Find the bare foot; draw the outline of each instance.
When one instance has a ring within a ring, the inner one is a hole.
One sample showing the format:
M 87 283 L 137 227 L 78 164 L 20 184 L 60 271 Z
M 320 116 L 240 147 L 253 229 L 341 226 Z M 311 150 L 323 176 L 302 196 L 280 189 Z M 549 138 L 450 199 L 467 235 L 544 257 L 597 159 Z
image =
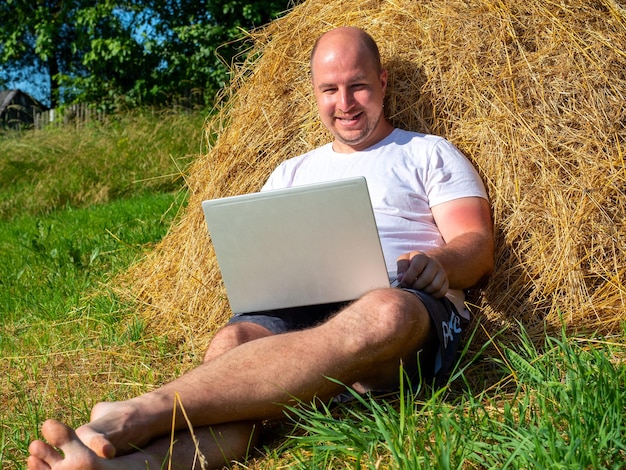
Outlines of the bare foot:
M 83 443 L 100 457 L 109 458 L 133 452 L 146 444 L 150 438 L 149 427 L 144 425 L 143 421 L 144 417 L 131 400 L 127 402 L 105 402 L 95 405 L 91 413 L 91 421 L 87 424 L 80 427 L 76 430 L 76 434 Z
M 30 456 L 27 463 L 30 470 L 107 470 L 124 469 L 128 470 L 145 469 L 145 462 L 142 467 L 140 462 L 127 459 L 119 459 L 113 460 L 102 458 L 82 443 L 74 430 L 64 424 L 54 420 L 47 420 L 42 427 L 42 433 L 49 444 L 39 440 L 33 441 L 29 447 Z M 60 453 L 56 448 L 60 449 Z

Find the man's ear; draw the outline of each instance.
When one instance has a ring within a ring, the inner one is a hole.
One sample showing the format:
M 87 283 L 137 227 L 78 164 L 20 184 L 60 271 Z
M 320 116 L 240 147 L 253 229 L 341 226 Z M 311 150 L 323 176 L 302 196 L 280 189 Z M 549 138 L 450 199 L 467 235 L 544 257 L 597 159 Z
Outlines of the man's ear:
M 383 93 L 384 94 L 385 94 L 388 82 L 388 73 L 387 69 L 383 69 L 380 73 L 380 77 L 381 86 Z

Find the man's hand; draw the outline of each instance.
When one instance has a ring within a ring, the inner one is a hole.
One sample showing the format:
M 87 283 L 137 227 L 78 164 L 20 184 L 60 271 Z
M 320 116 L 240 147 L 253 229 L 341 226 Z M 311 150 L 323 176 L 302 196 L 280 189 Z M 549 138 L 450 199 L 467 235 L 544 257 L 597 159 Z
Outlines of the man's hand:
M 415 251 L 399 256 L 397 263 L 397 277 L 401 287 L 404 287 L 421 290 L 431 295 L 436 298 L 441 298 L 447 293 L 449 286 L 448 277 L 442 265 L 434 258 L 420 251 Z

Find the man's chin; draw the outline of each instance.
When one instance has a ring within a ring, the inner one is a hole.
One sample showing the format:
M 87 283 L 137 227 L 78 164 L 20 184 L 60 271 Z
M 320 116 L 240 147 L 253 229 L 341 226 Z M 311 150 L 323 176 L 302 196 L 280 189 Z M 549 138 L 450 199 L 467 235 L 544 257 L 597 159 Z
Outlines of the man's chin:
M 340 133 L 335 133 L 334 137 L 340 144 L 351 147 L 358 147 L 365 143 L 368 137 L 368 133 L 360 131 L 359 132 L 349 133 L 344 132 Z

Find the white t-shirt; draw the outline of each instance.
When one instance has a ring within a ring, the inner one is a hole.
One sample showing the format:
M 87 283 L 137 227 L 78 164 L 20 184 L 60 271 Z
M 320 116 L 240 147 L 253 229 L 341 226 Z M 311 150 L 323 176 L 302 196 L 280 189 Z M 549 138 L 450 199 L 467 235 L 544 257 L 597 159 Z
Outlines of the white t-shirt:
M 357 176 L 362 176 L 366 178 L 387 268 L 390 273 L 397 270 L 397 258 L 402 254 L 417 250 L 425 251 L 445 244 L 434 221 L 430 207 L 462 197 L 481 197 L 487 199 L 485 188 L 477 172 L 464 155 L 449 142 L 441 137 L 394 129 L 392 133 L 379 143 L 365 150 L 352 153 L 338 153 L 333 150 L 331 143 L 285 161 L 274 170 L 262 190 L 283 188 Z M 464 296 L 461 291 L 449 290 L 448 297 L 454 302 L 461 316 L 469 318 L 469 314 L 464 305 Z

